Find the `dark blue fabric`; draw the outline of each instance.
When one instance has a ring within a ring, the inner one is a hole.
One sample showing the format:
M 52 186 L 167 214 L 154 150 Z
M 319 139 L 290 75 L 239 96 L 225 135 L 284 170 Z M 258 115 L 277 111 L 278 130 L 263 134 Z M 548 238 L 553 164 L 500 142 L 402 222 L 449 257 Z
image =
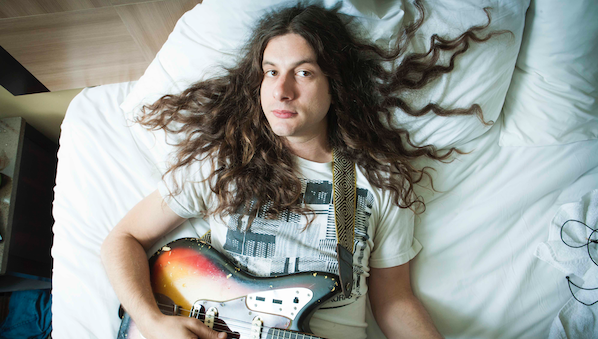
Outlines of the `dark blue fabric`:
M 0 326 L 0 339 L 47 339 L 51 332 L 51 295 L 50 290 L 30 290 L 26 291 L 18 291 L 11 294 L 9 305 L 9 312 L 8 316 Z

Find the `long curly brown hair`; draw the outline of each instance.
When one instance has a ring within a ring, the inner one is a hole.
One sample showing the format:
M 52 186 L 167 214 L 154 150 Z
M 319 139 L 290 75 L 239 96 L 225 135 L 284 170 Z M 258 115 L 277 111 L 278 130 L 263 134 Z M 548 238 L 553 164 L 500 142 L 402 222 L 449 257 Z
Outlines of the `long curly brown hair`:
M 254 215 L 267 205 L 267 216 L 274 217 L 286 210 L 304 215 L 309 215 L 309 209 L 301 204 L 301 185 L 293 155 L 278 136 L 273 133 L 263 113 L 260 102 L 260 88 L 263 77 L 262 60 L 266 46 L 272 38 L 290 33 L 298 34 L 310 44 L 317 56 L 317 63 L 328 78 L 333 103 L 327 115 L 329 146 L 341 152 L 361 168 L 372 185 L 392 192 L 395 205 L 420 212 L 425 209 L 424 201 L 414 193 L 414 186 L 429 176 L 430 167 L 416 168 L 412 165 L 414 159 L 425 157 L 446 162 L 457 149 L 439 151 L 433 146 L 417 146 L 412 143 L 407 130 L 393 124 L 393 110 L 399 109 L 412 116 L 420 116 L 432 112 L 438 115 L 476 115 L 484 122 L 481 109 L 477 104 L 461 109 L 445 109 L 431 102 L 421 109 L 414 109 L 401 97 L 405 92 L 420 89 L 441 75 L 453 71 L 456 57 L 467 51 L 471 42 L 483 42 L 502 32 L 482 33 L 489 25 L 491 20 L 488 9 L 484 9 L 488 20 L 485 25 L 472 27 L 455 39 L 446 39 L 435 35 L 431 37 L 431 46 L 427 53 L 406 54 L 406 47 L 424 21 L 425 11 L 421 1 L 415 1 L 419 17 L 404 29 L 393 50 L 388 52 L 370 43 L 359 41 L 337 13 L 338 8 L 330 10 L 315 6 L 298 5 L 268 14 L 260 20 L 244 50 L 244 57 L 224 75 L 196 83 L 179 95 L 166 95 L 153 104 L 145 107 L 139 122 L 148 129 L 163 129 L 170 133 L 184 133 L 185 139 L 178 144 L 175 162 L 167 173 L 199 161 L 211 159 L 212 171 L 207 180 L 219 202 L 213 210 L 206 211 L 207 215 L 239 213 Z M 442 51 L 452 52 L 448 65 L 437 64 Z M 384 66 L 401 58 L 401 62 L 389 70 Z

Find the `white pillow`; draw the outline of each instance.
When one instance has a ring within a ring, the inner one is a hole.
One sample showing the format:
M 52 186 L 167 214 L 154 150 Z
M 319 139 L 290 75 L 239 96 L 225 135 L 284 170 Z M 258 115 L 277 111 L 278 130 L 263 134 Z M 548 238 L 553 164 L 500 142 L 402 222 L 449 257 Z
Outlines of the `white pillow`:
M 492 24 L 489 30 L 507 29 L 514 33 L 514 37 L 507 35 L 500 36 L 480 45 L 473 43 L 468 51 L 458 60 L 454 71 L 428 86 L 425 96 L 413 99 L 416 106 L 432 101 L 436 102 L 447 108 L 468 107 L 475 103 L 481 104 L 486 120 L 496 120 L 499 115 L 511 78 L 521 40 L 527 1 L 514 0 L 504 1 L 451 0 L 451 1 L 426 1 L 427 18 L 410 47 L 412 51 L 427 51 L 431 34 L 437 33 L 443 36 L 456 37 L 473 25 L 483 24 L 487 21 L 482 7 L 492 6 Z M 164 45 L 137 84 L 121 106 L 130 119 L 139 114 L 141 106 L 153 102 L 164 94 L 179 93 L 192 83 L 218 73 L 222 69 L 218 65 L 229 65 L 234 62 L 238 49 L 244 43 L 257 19 L 269 9 L 276 6 L 287 6 L 298 1 L 272 0 L 253 2 L 238 0 L 217 1 L 206 0 L 182 16 Z M 485 133 L 489 128 L 473 116 L 445 118 L 430 114 L 415 119 L 401 112 L 396 112 L 397 121 L 411 131 L 413 140 L 421 144 L 433 144 L 440 148 L 459 146 Z M 386 46 L 395 40 L 403 24 L 405 9 L 401 1 L 383 3 L 350 1 L 342 2 L 340 13 L 355 17 L 354 24 L 362 26 L 364 34 L 379 45 Z M 161 168 L 167 166 L 164 162 L 172 148 L 166 141 L 164 133 L 160 131 L 150 133 L 135 125 L 132 131 L 140 143 L 146 145 Z M 333 7 L 337 0 L 313 0 L 308 2 Z M 406 10 L 411 17 L 414 13 L 414 7 L 410 5 Z M 176 135 L 169 140 L 176 141 Z
M 560 1 L 536 0 L 529 8 L 523 42 L 511 86 L 507 96 L 504 108 L 504 127 L 501 132 L 500 146 L 539 146 L 561 144 L 598 138 L 598 2 L 594 0 Z
M 444 108 L 468 108 L 473 104 L 480 104 L 486 121 L 497 121 L 509 86 L 522 38 L 526 10 L 529 4 L 527 0 L 489 1 L 432 0 L 424 2 L 428 15 L 425 22 L 418 32 L 418 38 L 413 40 L 411 51 L 422 52 L 429 48 L 429 38 L 435 33 L 441 36 L 455 38 L 472 26 L 486 23 L 487 18 L 482 9 L 489 6 L 492 22 L 486 32 L 507 30 L 513 33 L 496 36 L 484 43 L 471 43 L 469 50 L 457 58 L 454 70 L 428 86 L 425 91 L 412 98 L 415 107 L 421 107 L 430 102 L 437 103 Z M 398 111 L 395 120 L 409 130 L 412 138 L 418 145 L 431 144 L 439 148 L 458 147 L 478 137 L 488 131 L 492 127 L 482 124 L 476 116 L 463 116 L 443 117 L 430 114 L 423 117 L 412 117 Z

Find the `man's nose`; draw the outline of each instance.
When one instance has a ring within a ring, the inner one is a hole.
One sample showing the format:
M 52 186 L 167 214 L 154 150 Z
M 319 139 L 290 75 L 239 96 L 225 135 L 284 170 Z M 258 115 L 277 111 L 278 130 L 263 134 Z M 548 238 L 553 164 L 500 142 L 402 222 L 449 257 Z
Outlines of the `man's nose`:
M 293 100 L 295 96 L 294 81 L 292 74 L 281 74 L 276 81 L 273 94 L 275 99 L 283 101 L 284 100 Z

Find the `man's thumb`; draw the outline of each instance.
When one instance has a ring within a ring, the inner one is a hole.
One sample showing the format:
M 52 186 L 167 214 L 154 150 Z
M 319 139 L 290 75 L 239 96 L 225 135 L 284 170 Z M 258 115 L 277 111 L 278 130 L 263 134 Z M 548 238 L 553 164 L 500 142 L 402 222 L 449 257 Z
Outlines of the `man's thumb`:
M 227 333 L 225 332 L 218 332 L 214 330 L 209 328 L 198 319 L 191 319 L 197 321 L 194 321 L 192 326 L 193 330 L 199 337 L 199 338 L 206 339 L 226 339 L 227 337 Z

